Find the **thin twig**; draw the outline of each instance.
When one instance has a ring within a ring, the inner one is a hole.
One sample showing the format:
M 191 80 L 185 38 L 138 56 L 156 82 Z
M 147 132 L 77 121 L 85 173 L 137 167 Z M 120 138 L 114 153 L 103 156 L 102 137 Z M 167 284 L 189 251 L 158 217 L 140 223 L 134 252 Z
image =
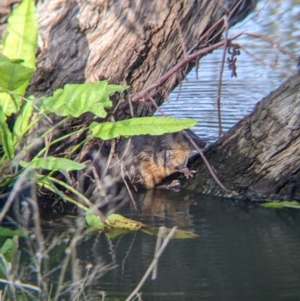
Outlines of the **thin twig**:
M 158 111 L 164 116 L 168 116 L 157 104 L 154 99 L 150 96 L 148 98 L 152 103 L 153 105 L 156 109 Z
M 277 43 L 269 37 L 264 35 L 252 33 L 244 33 L 247 35 L 251 37 L 257 38 L 265 41 L 269 43 L 273 48 L 277 48 L 278 50 L 284 54 L 288 55 L 291 58 L 296 62 L 298 62 L 298 57 L 293 53 L 282 46 L 281 45 Z
M 27 177 L 27 173 L 28 174 L 34 170 L 31 168 L 26 168 L 17 178 L 16 182 L 6 202 L 1 211 L 0 216 L 0 224 L 8 211 L 10 207 L 16 198 L 18 193 L 20 193 L 21 189 L 23 184 L 28 181 Z
M 225 28 L 225 32 L 224 47 L 222 56 L 222 60 L 220 68 L 218 84 L 217 104 L 218 113 L 218 117 L 219 135 L 220 138 L 223 133 L 222 127 L 221 108 L 221 96 L 222 84 L 223 74 L 225 62 L 226 53 L 228 45 L 227 41 L 228 35 L 228 22 L 227 18 L 224 18 Z
M 155 254 L 154 258 L 151 263 L 146 272 L 142 278 L 139 283 L 126 300 L 126 301 L 130 301 L 132 298 L 138 294 L 138 292 L 146 280 L 157 263 L 158 260 L 165 249 L 170 240 L 173 236 L 175 233 L 177 229 L 176 225 L 175 227 L 173 227 L 167 237 L 165 238 L 163 243 L 159 249 Z
M 123 161 L 121 164 L 121 172 L 122 178 L 125 184 L 126 188 L 128 192 L 134 207 L 134 208 L 137 213 L 137 208 L 136 203 L 133 196 L 129 186 L 125 178 L 124 174 L 124 170 Z
M 245 48 L 241 46 L 240 47 L 242 50 L 255 60 L 259 62 L 265 66 L 269 67 L 273 69 L 285 72 L 291 72 L 291 73 L 296 71 L 296 69 L 292 69 L 282 68 L 273 64 L 271 64 L 260 58 L 250 52 Z
M 115 140 L 114 138 L 111 142 L 110 146 L 111 146 L 108 158 L 106 164 L 105 168 L 102 174 L 102 176 L 103 178 L 106 174 L 110 166 L 111 161 L 113 157 L 115 154 L 115 148 L 116 142 L 115 144 Z
M 188 56 L 177 64 L 151 85 L 147 88 L 143 90 L 130 99 L 133 103 L 145 98 L 152 90 L 158 87 L 164 83 L 174 74 L 188 63 L 196 59 L 197 57 L 202 56 L 214 50 L 223 46 L 224 46 L 224 44 L 229 42 L 237 38 L 243 34 L 243 32 L 242 32 L 228 38 L 226 42 L 224 40 L 219 42 L 215 44 L 200 50 Z M 122 105 L 119 106 L 123 109 Z M 126 106 L 126 103 L 123 104 Z
M 166 228 L 164 227 L 160 227 L 159 230 L 157 239 L 156 243 L 155 252 L 154 254 L 156 254 L 159 250 L 162 244 L 162 240 L 166 237 Z M 152 273 L 152 280 L 155 280 L 157 276 L 158 262 L 155 263 Z
M 218 178 L 214 172 L 211 166 L 203 153 L 197 145 L 189 135 L 183 129 L 183 133 L 185 136 L 195 148 L 201 157 L 208 169 L 213 178 L 219 186 L 221 188 L 225 191 L 232 194 L 236 194 L 236 192 L 234 191 L 232 191 L 224 187 L 224 186 Z
M 12 284 L 11 281 L 3 279 L 0 278 L 0 283 L 3 283 L 13 285 L 16 287 L 20 288 L 24 288 L 32 290 L 37 292 L 41 292 L 40 288 L 36 286 L 30 284 L 26 284 L 18 281 L 14 281 Z

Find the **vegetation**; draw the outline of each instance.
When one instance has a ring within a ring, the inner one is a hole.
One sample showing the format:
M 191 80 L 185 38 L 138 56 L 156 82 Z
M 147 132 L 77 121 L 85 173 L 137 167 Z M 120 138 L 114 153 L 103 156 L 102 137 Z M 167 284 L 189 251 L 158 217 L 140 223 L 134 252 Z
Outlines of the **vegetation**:
M 54 92 L 52 96 L 38 100 L 34 96 L 25 97 L 26 89 L 35 70 L 35 51 L 37 39 L 37 21 L 34 2 L 29 0 L 24 0 L 14 11 L 8 22 L 8 29 L 3 41 L 3 48 L 0 57 L 0 142 L 1 146 L 0 171 L 0 188 L 4 189 L 13 185 L 21 174 L 28 168 L 36 169 L 34 175 L 38 184 L 58 194 L 65 200 L 71 200 L 54 185 L 59 184 L 70 191 L 75 191 L 69 185 L 53 178 L 52 175 L 54 171 L 80 170 L 85 168 L 85 165 L 72 160 L 72 155 L 85 142 L 92 138 L 100 138 L 104 140 L 109 140 L 123 135 L 127 137 L 142 134 L 158 135 L 170 132 L 176 132 L 194 125 L 195 121 L 191 119 L 178 120 L 174 118 L 160 117 L 146 117 L 114 122 L 93 122 L 88 126 L 61 136 L 47 144 L 28 160 L 28 154 L 35 145 L 38 139 L 27 139 L 32 136 L 36 126 L 40 124 L 41 120 L 47 118 L 51 121 L 48 115 L 53 113 L 63 118 L 59 125 L 66 124 L 70 118 L 77 118 L 88 111 L 101 118 L 105 118 L 107 114 L 106 109 L 112 107 L 112 102 L 109 97 L 112 93 L 124 91 L 129 86 L 112 85 L 105 81 L 81 84 L 68 84 Z M 90 135 L 62 157 L 51 156 L 50 147 L 70 137 L 90 130 Z M 44 139 L 58 128 L 58 124 L 46 128 L 39 139 Z M 86 210 L 92 204 L 76 191 L 77 196 L 83 199 L 87 205 Z M 15 120 L 11 125 L 12 115 L 16 116 Z M 48 170 L 48 173 L 41 173 L 41 170 Z
M 49 143 L 44 143 L 36 152 L 36 146 L 40 140 L 44 140 L 72 118 L 76 118 L 86 113 L 91 113 L 102 119 L 107 116 L 107 109 L 112 108 L 111 94 L 124 91 L 128 86 L 113 85 L 104 80 L 99 82 L 79 84 L 68 84 L 54 92 L 52 96 L 38 99 L 31 95 L 27 97 L 26 90 L 35 71 L 35 51 L 38 33 L 35 5 L 33 0 L 24 0 L 14 10 L 8 21 L 7 32 L 3 39 L 3 46 L 0 55 L 0 191 L 8 193 L 0 215 L 1 223 L 22 188 L 22 184 L 29 182 L 31 194 L 25 199 L 30 207 L 28 215 L 21 217 L 15 212 L 20 228 L 13 230 L 0 226 L 0 283 L 7 285 L 4 294 L 4 299 L 9 295 L 10 300 L 49 300 L 51 295 L 57 301 L 63 293 L 66 268 L 72 258 L 71 254 L 76 251 L 74 247 L 77 241 L 94 231 L 86 227 L 86 223 L 94 229 L 106 232 L 109 237 L 113 238 L 127 231 L 140 230 L 152 235 L 158 235 L 158 230 L 116 214 L 112 214 L 103 218 L 92 202 L 66 182 L 57 178 L 54 174 L 85 169 L 86 165 L 75 161 L 74 155 L 84 143 L 94 138 L 109 140 L 119 137 L 145 134 L 156 135 L 179 131 L 193 126 L 196 122 L 191 119 L 180 119 L 161 117 L 145 117 L 113 122 L 93 122 L 89 125 L 61 135 Z M 38 203 L 36 199 L 35 186 L 51 191 L 64 201 L 72 203 L 86 212 L 86 219 L 78 221 L 70 227 L 73 237 L 69 245 L 71 252 L 67 252 L 67 246 L 62 236 L 52 238 L 58 244 L 53 244 L 45 241 L 41 231 Z M 30 261 L 29 268 L 35 270 L 36 280 L 33 284 L 24 283 L 13 270 L 17 271 L 21 269 L 18 247 L 23 239 L 30 248 L 31 258 L 24 259 Z M 44 267 L 51 254 L 62 254 L 65 250 L 66 254 L 62 264 L 59 262 L 60 274 L 57 287 L 49 288 L 45 276 L 50 271 Z M 86 138 L 62 156 L 52 156 L 51 151 L 52 146 L 81 133 L 86 133 Z M 175 231 L 167 230 L 171 235 L 180 238 L 194 238 L 194 234 L 179 230 Z M 37 138 L 35 132 L 44 119 L 51 125 L 42 127 L 43 133 Z M 54 114 L 61 117 L 59 124 L 51 124 L 51 116 Z M 30 228 L 36 238 L 33 242 L 26 228 L 33 224 Z M 103 273 L 104 268 L 95 267 L 98 273 Z M 41 254 L 38 259 L 35 254 Z M 75 270 L 74 261 L 72 265 Z

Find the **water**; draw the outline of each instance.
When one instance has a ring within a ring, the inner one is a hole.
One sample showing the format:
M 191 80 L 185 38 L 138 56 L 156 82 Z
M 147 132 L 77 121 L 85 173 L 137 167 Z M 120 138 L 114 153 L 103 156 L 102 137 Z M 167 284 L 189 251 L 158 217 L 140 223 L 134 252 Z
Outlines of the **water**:
M 221 106 L 223 130 L 227 131 L 238 121 L 253 110 L 255 104 L 279 86 L 290 76 L 295 72 L 296 62 L 288 56 L 283 54 L 266 42 L 246 36 L 242 36 L 233 42 L 238 43 L 249 52 L 272 66 L 276 64 L 276 69 L 271 68 L 252 58 L 242 48 L 237 63 L 237 78 L 231 78 L 231 73 L 226 64 L 224 69 L 221 99 Z M 183 82 L 182 90 L 178 97 L 179 88 L 176 88 L 162 108 L 166 114 L 177 117 L 191 117 L 197 119 L 197 124 L 192 130 L 208 141 L 216 140 L 218 136 L 217 100 L 218 80 L 223 49 L 219 49 L 201 59 L 198 74 L 198 80 L 195 68 L 188 76 L 187 81 Z M 261 1 L 258 5 L 255 12 L 244 21 L 238 24 L 228 32 L 230 37 L 243 31 L 250 33 L 255 33 L 271 37 L 277 43 L 284 47 L 298 57 L 300 53 L 300 0 L 280 1 Z
M 299 300 L 300 296 L 300 255 L 299 251 L 300 243 L 300 212 L 291 209 L 279 210 L 272 210 L 263 208 L 258 205 L 199 195 L 191 195 L 191 191 L 177 193 L 168 191 L 166 192 L 157 192 L 151 203 L 151 208 L 156 217 L 150 215 L 148 198 L 146 206 L 144 200 L 139 199 L 140 212 L 145 212 L 143 216 L 131 216 L 137 219 L 142 219 L 147 225 L 176 225 L 183 229 L 192 231 L 197 234 L 199 238 L 188 240 L 172 240 L 159 261 L 158 275 L 155 281 L 148 279 L 142 289 L 143 300 L 209 300 L 213 301 L 228 300 L 262 301 Z M 155 250 L 156 238 L 141 232 L 123 235 L 111 241 L 111 248 L 116 259 L 117 268 L 109 272 L 98 282 L 94 282 L 95 289 L 106 291 L 108 299 L 118 296 L 123 301 L 135 287 L 140 280 L 150 264 Z M 103 240 L 93 237 L 81 248 L 82 256 L 90 256 L 93 249 L 93 258 L 100 258 L 103 254 Z M 160 198 L 160 205 L 156 203 Z

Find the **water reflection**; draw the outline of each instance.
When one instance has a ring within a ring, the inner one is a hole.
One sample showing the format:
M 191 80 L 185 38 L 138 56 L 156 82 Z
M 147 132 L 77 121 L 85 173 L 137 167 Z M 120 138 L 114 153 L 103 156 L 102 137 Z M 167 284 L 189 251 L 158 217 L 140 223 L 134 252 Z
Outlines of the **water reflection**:
M 172 240 L 159 263 L 158 279 L 154 281 L 148 280 L 142 289 L 145 300 L 284 300 L 288 295 L 291 300 L 296 300 L 300 295 L 300 288 L 297 284 L 300 279 L 300 256 L 298 250 L 300 246 L 300 226 L 298 222 L 300 212 L 288 210 L 268 210 L 255 205 L 208 197 L 201 195 L 194 195 L 195 204 L 191 203 L 188 210 L 186 203 L 182 198 L 183 193 L 176 198 L 169 193 L 159 192 L 159 198 L 164 203 L 162 211 L 155 206 L 155 215 L 158 211 L 159 216 L 143 216 L 143 222 L 154 225 L 161 224 L 169 225 L 178 221 L 174 217 L 174 210 L 179 210 L 184 217 L 180 222 L 184 221 L 185 226 L 199 235 L 199 238 L 192 240 Z M 116 291 L 120 293 L 125 297 L 137 284 L 148 267 L 153 257 L 155 246 L 156 238 L 142 233 L 132 233 L 111 241 L 115 251 L 118 268 L 107 273 L 96 286 L 106 291 L 110 297 L 115 296 Z M 87 245 L 86 251 L 90 251 L 91 247 Z M 157 200 L 153 199 L 152 204 Z

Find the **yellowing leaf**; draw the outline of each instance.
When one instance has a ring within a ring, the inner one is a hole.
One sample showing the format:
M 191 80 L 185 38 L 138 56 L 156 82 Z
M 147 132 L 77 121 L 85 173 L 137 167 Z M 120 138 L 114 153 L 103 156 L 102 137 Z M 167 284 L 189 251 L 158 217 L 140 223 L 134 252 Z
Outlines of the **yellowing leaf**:
M 124 229 L 132 230 L 132 231 L 141 229 L 141 227 L 145 226 L 143 223 L 133 220 L 126 218 L 119 214 L 111 214 L 106 218 L 104 222 L 105 226 L 107 226 L 111 229 L 119 228 Z

